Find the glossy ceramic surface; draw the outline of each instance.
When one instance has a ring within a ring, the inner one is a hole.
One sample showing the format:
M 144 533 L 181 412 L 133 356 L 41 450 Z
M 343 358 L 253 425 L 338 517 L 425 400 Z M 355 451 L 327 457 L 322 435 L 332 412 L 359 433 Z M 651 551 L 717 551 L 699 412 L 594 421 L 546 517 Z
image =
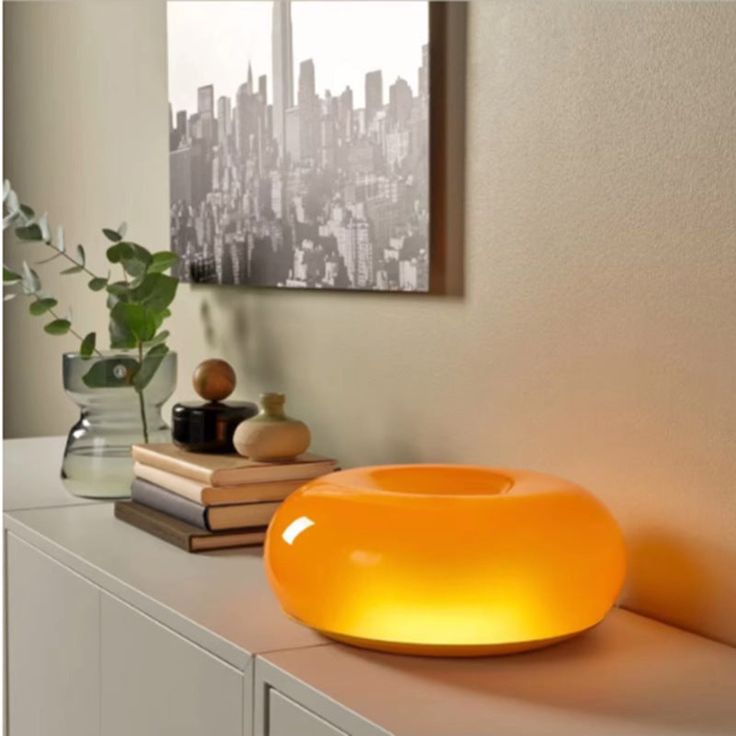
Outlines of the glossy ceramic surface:
M 593 495 L 574 484 L 549 476 L 523 471 L 447 465 L 414 465 L 361 468 L 334 473 L 310 482 L 290 496 L 275 515 L 268 532 L 265 550 L 268 577 L 286 613 L 331 637 L 369 648 L 441 656 L 465 656 L 506 653 L 545 646 L 599 624 L 616 599 L 626 571 L 623 538 L 613 517 Z

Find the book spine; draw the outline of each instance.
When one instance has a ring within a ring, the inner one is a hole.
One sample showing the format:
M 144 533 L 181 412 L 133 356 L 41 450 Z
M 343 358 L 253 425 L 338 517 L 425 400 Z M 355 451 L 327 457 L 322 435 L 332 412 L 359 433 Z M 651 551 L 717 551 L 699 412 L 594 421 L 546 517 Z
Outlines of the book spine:
M 199 528 L 207 530 L 206 508 L 196 503 L 140 478 L 136 478 L 132 483 L 131 488 L 133 500 L 144 505 L 155 509 Z
M 124 501 L 117 501 L 114 505 L 114 514 L 116 518 L 126 523 L 163 540 L 188 552 L 191 552 L 191 541 L 186 535 L 182 535 L 175 532 L 168 528 L 155 523 L 145 516 L 139 513 L 132 503 Z
M 203 499 L 203 489 L 207 487 L 198 482 L 160 469 L 140 462 L 134 462 L 134 475 L 159 487 L 183 497 L 195 503 L 206 505 Z

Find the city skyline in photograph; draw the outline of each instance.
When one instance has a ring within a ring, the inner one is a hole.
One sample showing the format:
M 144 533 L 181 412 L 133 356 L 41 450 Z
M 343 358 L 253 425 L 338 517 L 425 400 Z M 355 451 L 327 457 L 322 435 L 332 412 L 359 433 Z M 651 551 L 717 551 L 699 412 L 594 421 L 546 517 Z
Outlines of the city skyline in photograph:
M 428 42 L 428 11 L 426 2 L 414 0 L 299 0 L 291 3 L 293 55 L 296 76 L 300 60 L 312 58 L 317 68 L 316 88 L 322 96 L 326 89 L 337 95 L 349 84 L 354 92 L 354 103 L 357 108 L 365 107 L 362 77 L 380 60 L 383 73 L 384 95 L 388 96 L 389 86 L 400 76 L 416 87 L 417 66 L 421 63 L 421 47 Z M 256 76 L 266 74 L 268 99 L 273 100 L 271 24 L 274 0 L 188 0 L 167 2 L 169 90 L 169 100 L 175 110 L 197 110 L 197 87 L 213 84 L 218 95 L 235 96 L 250 64 Z M 331 27 L 346 28 L 344 33 L 323 33 Z
M 172 249 L 180 255 L 179 275 L 183 280 L 279 287 L 427 291 L 429 267 L 429 91 L 428 4 L 423 2 L 196 2 L 168 4 L 169 40 L 171 231 Z M 403 35 L 410 41 L 401 48 L 386 42 Z M 326 78 L 343 85 L 332 90 L 322 84 Z M 300 58 L 298 49 L 316 51 L 310 58 Z M 404 72 L 387 80 L 385 69 Z M 207 23 L 211 7 L 218 22 Z

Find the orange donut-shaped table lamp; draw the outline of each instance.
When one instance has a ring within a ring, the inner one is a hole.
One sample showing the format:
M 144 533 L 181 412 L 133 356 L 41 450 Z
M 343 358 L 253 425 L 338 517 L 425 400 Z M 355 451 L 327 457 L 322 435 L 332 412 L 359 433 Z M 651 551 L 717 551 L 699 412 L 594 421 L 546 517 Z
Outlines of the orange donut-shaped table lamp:
M 621 532 L 608 510 L 589 492 L 567 481 L 532 472 L 453 465 L 409 465 L 360 468 L 333 473 L 307 483 L 285 501 L 271 522 L 264 548 L 269 580 L 286 614 L 334 639 L 373 649 L 435 656 L 475 656 L 516 652 L 548 645 L 589 629 L 602 620 L 617 598 L 625 573 L 625 552 Z

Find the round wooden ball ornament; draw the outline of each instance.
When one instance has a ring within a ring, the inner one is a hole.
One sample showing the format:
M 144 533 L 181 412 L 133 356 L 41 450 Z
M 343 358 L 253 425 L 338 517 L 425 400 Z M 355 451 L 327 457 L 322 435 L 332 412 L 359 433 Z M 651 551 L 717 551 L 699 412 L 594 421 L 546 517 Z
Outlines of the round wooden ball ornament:
M 277 393 L 266 393 L 261 395 L 261 410 L 256 416 L 239 423 L 232 440 L 236 451 L 247 458 L 257 461 L 284 461 L 293 459 L 307 450 L 311 441 L 311 436 L 308 426 L 303 422 L 289 417 L 284 413 L 285 395 Z
M 236 385 L 236 374 L 228 362 L 218 359 L 209 359 L 199 364 L 194 371 L 192 380 L 195 391 L 206 402 L 182 402 L 175 404 L 172 410 L 172 437 L 175 444 L 190 452 L 219 453 L 230 453 L 234 452 L 233 435 L 238 425 L 244 420 L 254 416 L 259 412 L 257 406 L 253 402 L 224 401 L 232 392 Z
M 222 401 L 232 393 L 236 384 L 236 374 L 231 365 L 222 359 L 208 359 L 199 364 L 195 369 L 192 379 L 193 386 L 196 393 L 207 401 Z

